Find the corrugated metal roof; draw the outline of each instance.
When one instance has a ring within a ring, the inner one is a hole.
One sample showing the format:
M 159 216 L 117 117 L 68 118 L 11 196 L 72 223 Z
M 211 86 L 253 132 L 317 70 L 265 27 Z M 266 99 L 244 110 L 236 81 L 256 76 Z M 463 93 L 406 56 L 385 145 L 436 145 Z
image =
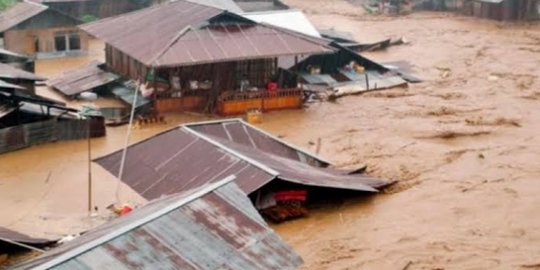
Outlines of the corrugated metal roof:
M 25 90 L 27 89 L 21 86 L 9 83 L 2 80 L 0 80 L 0 88 L 15 89 Z
M 2 48 L 0 48 L 0 55 L 10 57 L 23 59 L 27 59 L 29 58 L 28 56 L 16 53 Z
M 503 0 L 476 0 L 474 1 L 481 2 L 491 4 L 499 4 L 505 1 Z
M 48 7 L 41 4 L 28 1 L 23 1 L 16 4 L 0 14 L 0 32 L 3 32 L 35 16 L 48 9 Z
M 128 148 L 122 181 L 142 196 L 148 199 L 157 198 L 164 194 L 171 194 L 194 188 L 219 179 L 225 175 L 234 174 L 238 177 L 236 182 L 244 192 L 250 194 L 271 181 L 278 180 L 320 187 L 329 187 L 362 191 L 375 192 L 377 188 L 387 185 L 387 182 L 360 174 L 348 175 L 348 171 L 323 168 L 310 165 L 316 163 L 316 159 L 293 148 L 289 148 L 270 138 L 262 138 L 255 130 L 250 131 L 250 138 L 240 138 L 244 135 L 240 132 L 233 134 L 230 140 L 201 133 L 193 129 L 188 125 L 170 130 L 133 145 Z M 107 156 L 94 160 L 113 175 L 118 174 L 122 152 L 118 151 Z M 251 145 L 243 144 L 250 140 L 259 142 Z M 241 129 L 251 129 L 248 125 Z M 226 129 L 232 134 L 234 129 Z
M 319 167 L 327 167 L 331 163 L 321 157 L 307 151 L 289 143 L 244 121 L 240 119 L 230 119 L 226 120 L 213 121 L 185 124 L 184 126 L 203 134 L 213 136 L 232 141 L 239 144 L 255 148 L 268 153 L 279 156 L 295 160 Z
M 10 242 L 14 242 L 21 243 L 29 245 L 45 245 L 50 244 L 54 242 L 54 240 L 39 238 L 35 238 L 19 232 L 15 231 L 9 229 L 4 227 L 0 227 L 0 241 L 6 240 Z
M 47 79 L 45 78 L 37 75 L 20 69 L 18 69 L 7 64 L 0 63 L 0 78 L 9 79 L 18 79 L 34 81 L 43 81 Z
M 243 16 L 260 23 L 265 23 L 280 27 L 301 33 L 319 38 L 321 38 L 321 35 L 313 25 L 307 18 L 302 11 L 291 9 L 286 10 L 269 11 L 261 12 L 255 12 L 240 14 Z
M 271 230 L 253 207 L 250 201 L 235 184 L 230 182 L 235 178 L 231 177 L 207 186 L 154 201 L 128 214 L 90 231 L 72 241 L 50 251 L 32 261 L 20 265 L 15 269 L 201 269 L 294 269 L 302 263 L 301 258 Z
M 258 24 L 246 18 L 218 9 L 185 1 L 175 1 L 154 6 L 119 16 L 105 19 L 81 26 L 82 29 L 148 66 L 161 67 L 167 67 L 249 59 L 268 58 L 286 55 L 308 54 L 332 52 L 333 49 L 321 43 L 315 42 L 301 34 L 283 30 L 279 28 Z
M 85 92 L 112 82 L 120 78 L 118 75 L 105 71 L 99 67 L 102 63 L 93 60 L 92 62 L 64 72 L 56 77 L 51 79 L 47 83 L 47 85 L 51 86 L 65 95 L 70 96 Z
M 243 12 L 241 8 L 232 0 L 187 0 L 187 1 L 216 8 L 229 11 L 235 13 L 241 13 Z

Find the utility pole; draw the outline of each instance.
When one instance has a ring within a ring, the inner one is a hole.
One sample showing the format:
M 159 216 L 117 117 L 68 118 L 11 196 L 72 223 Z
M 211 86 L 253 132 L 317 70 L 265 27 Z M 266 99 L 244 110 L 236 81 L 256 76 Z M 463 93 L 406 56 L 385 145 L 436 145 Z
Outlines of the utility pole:
M 87 132 L 88 160 L 88 212 L 90 216 L 92 213 L 92 183 L 91 162 L 91 120 L 92 118 L 88 116 L 87 119 Z

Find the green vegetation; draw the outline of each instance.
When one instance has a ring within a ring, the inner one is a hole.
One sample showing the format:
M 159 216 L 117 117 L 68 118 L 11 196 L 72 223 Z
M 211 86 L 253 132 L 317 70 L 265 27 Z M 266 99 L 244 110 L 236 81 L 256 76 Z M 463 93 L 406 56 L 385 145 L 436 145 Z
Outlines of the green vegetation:
M 97 20 L 98 18 L 96 16 L 88 14 L 81 16 L 81 20 L 86 23 L 92 22 Z
M 16 3 L 18 1 L 14 0 L 0 0 L 0 11 L 3 11 L 10 7 L 12 5 Z

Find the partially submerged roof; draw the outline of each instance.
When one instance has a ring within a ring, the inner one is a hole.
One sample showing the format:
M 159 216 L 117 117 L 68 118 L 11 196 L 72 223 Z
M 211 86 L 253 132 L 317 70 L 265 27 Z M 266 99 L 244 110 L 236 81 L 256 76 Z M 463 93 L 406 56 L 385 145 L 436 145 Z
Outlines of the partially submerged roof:
M 0 78 L 3 79 L 18 79 L 22 80 L 39 81 L 43 81 L 47 79 L 45 78 L 37 75 L 33 73 L 22 70 L 11 66 L 7 64 L 0 63 Z
M 252 206 L 250 201 L 232 181 L 235 177 L 229 177 L 210 185 L 204 185 L 195 190 L 181 193 L 154 201 L 128 214 L 90 231 L 72 241 L 50 251 L 32 261 L 19 265 L 16 269 L 155 269 L 294 269 L 302 263 L 301 258 L 270 229 L 258 213 Z
M 0 13 L 0 33 L 10 29 L 23 22 L 35 16 L 48 9 L 48 7 L 44 5 L 37 3 L 28 1 L 24 0 L 26 1 L 19 2 L 5 11 Z
M 276 180 L 311 186 L 373 192 L 377 192 L 377 188 L 385 186 L 387 182 L 360 174 L 350 175 L 348 171 L 319 167 L 324 164 L 317 164 L 317 159 L 307 153 L 283 144 L 252 128 L 252 126 L 240 120 L 224 122 L 235 125 L 220 136 L 219 127 L 215 126 L 216 122 L 209 123 L 208 130 L 202 125 L 187 125 L 175 128 L 133 145 L 128 148 L 122 181 L 146 199 L 158 198 L 164 194 L 171 194 L 194 188 L 219 179 L 226 175 L 233 174 L 237 176 L 236 182 L 243 191 L 250 194 L 270 182 Z M 118 175 L 122 151 L 118 151 L 94 161 L 114 175 Z
M 3 242 L 16 245 L 19 243 L 24 245 L 37 246 L 41 246 L 50 244 L 56 241 L 53 240 L 40 238 L 35 238 L 27 235 L 20 232 L 14 231 L 4 227 L 0 227 L 0 242 Z
M 142 63 L 147 66 L 158 67 L 169 67 L 231 61 L 267 58 L 289 55 L 314 54 L 333 52 L 332 48 L 319 42 L 315 42 L 302 34 L 281 29 L 273 26 L 258 24 L 248 19 L 220 9 L 185 1 L 176 1 L 152 6 L 141 10 L 83 25 L 80 27 L 85 31 Z
M 241 14 L 243 16 L 252 20 L 260 23 L 264 23 L 295 31 L 301 33 L 312 36 L 320 38 L 322 36 L 320 34 L 310 21 L 307 18 L 302 11 L 293 9 L 288 9 L 286 10 L 267 11 L 261 12 L 253 12 Z
M 93 61 L 89 63 L 67 71 L 47 81 L 47 85 L 51 86 L 66 96 L 72 96 L 110 83 L 120 78 L 118 75 L 104 70 L 100 67 L 103 64 L 97 61 Z

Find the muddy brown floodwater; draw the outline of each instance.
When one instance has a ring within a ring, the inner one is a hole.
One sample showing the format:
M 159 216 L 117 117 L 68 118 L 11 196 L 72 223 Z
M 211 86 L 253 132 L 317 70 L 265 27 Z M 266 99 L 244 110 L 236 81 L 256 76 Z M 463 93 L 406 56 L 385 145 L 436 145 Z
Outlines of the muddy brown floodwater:
M 411 44 L 365 55 L 377 61 L 409 61 L 425 82 L 410 87 L 341 98 L 335 103 L 317 103 L 304 110 L 265 114 L 261 127 L 291 142 L 312 150 L 319 137 L 322 142 L 321 155 L 342 167 L 355 167 L 366 163 L 372 175 L 400 182 L 383 194 L 313 210 L 310 217 L 273 226 L 278 233 L 299 252 L 305 261 L 304 269 L 536 269 L 540 263 L 540 166 L 540 25 L 502 23 L 441 13 L 420 13 L 394 18 L 363 15 L 359 9 L 342 0 L 288 0 L 286 4 L 306 10 L 310 19 L 319 27 L 334 27 L 352 32 L 359 41 L 374 41 L 388 37 L 406 37 Z M 0 156 L 0 225 L 38 236 L 57 236 L 67 232 L 74 233 L 103 222 L 108 212 L 102 208 L 114 201 L 117 183 L 112 175 L 93 164 L 95 204 L 99 206 L 100 217 L 88 218 L 86 212 L 86 142 L 76 141 L 44 145 Z M 126 127 L 108 129 L 108 137 L 92 140 L 95 157 L 121 148 Z M 182 122 L 198 120 L 205 117 L 190 115 L 170 115 L 167 125 L 153 126 L 135 130 L 132 141 L 137 141 Z M 128 187 L 120 185 L 120 201 L 135 203 L 143 202 Z

